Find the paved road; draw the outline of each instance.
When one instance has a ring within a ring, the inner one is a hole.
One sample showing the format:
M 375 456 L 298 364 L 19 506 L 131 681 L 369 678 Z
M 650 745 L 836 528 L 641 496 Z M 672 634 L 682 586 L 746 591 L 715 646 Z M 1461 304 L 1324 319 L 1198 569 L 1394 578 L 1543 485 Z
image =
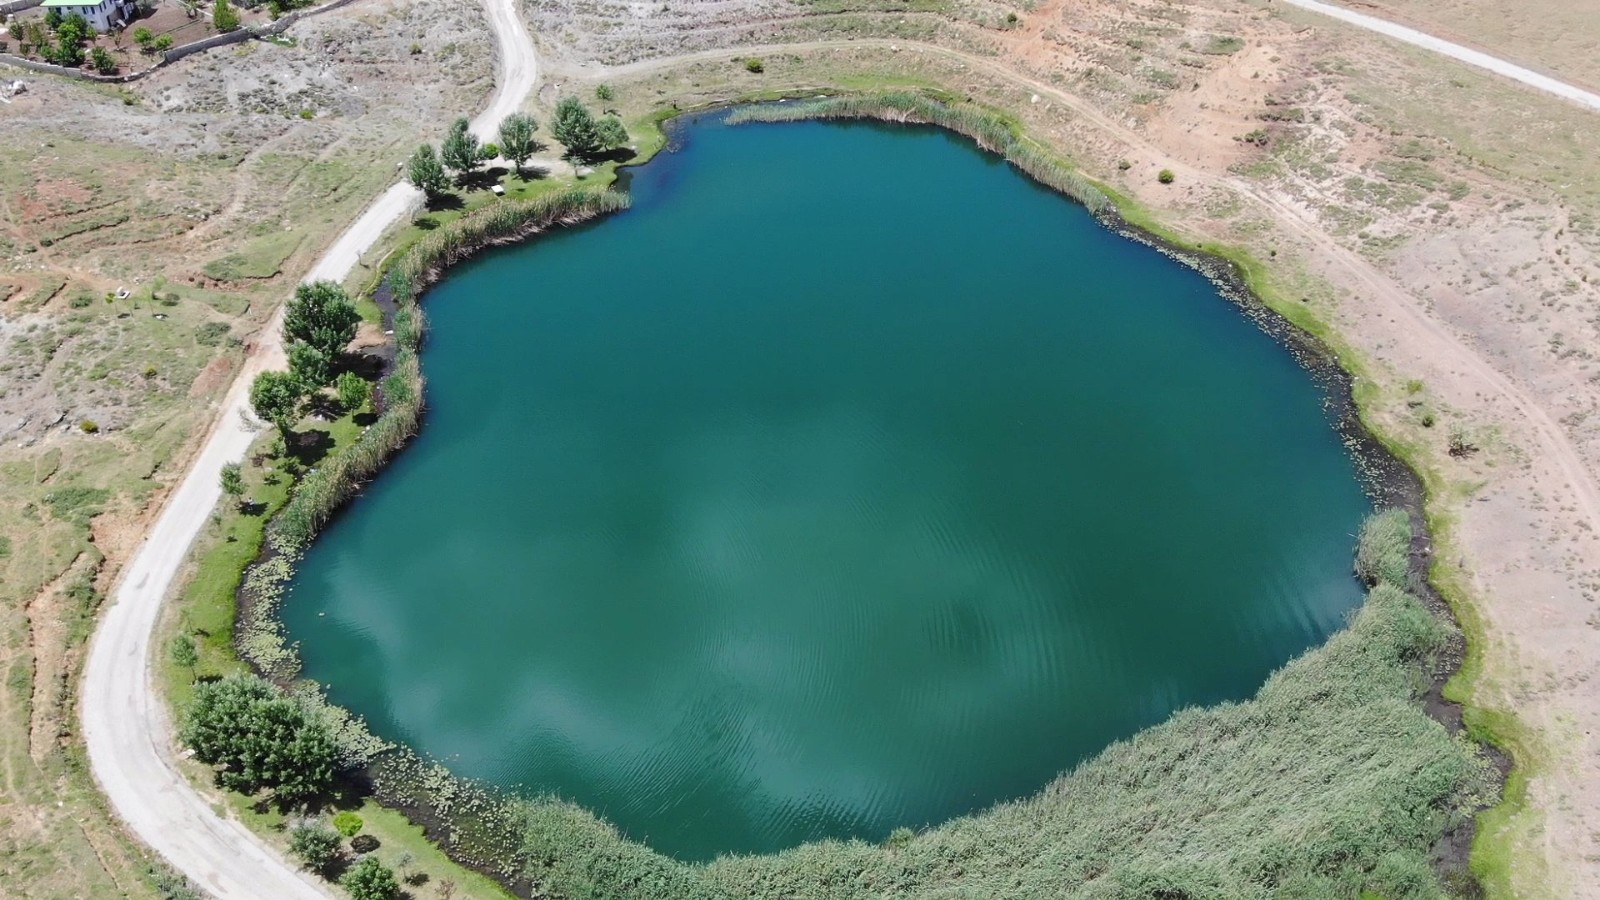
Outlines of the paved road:
M 163 602 L 191 546 L 219 499 L 222 465 L 242 459 L 256 432 L 246 419 L 249 383 L 257 373 L 284 365 L 277 317 L 267 326 L 225 398 L 214 427 L 182 482 L 168 499 L 146 539 L 121 576 L 92 642 L 81 689 L 84 735 L 93 774 L 115 810 L 134 834 L 211 896 L 227 899 L 321 900 L 331 896 L 326 885 L 295 868 L 234 818 L 219 814 L 177 768 L 168 711 L 152 680 L 152 640 Z M 499 50 L 498 86 L 485 111 L 474 121 L 474 133 L 488 138 L 505 114 L 518 110 L 538 79 L 537 58 L 514 0 L 484 0 Z M 334 244 L 306 277 L 342 281 L 385 230 L 412 209 L 421 195 L 403 182 L 384 192 Z
M 1600 112 L 1600 95 L 1487 54 L 1377 17 L 1318 0 L 1282 0 L 1287 4 L 1317 12 L 1348 23 L 1458 60 L 1525 84 L 1547 93 L 1575 102 Z

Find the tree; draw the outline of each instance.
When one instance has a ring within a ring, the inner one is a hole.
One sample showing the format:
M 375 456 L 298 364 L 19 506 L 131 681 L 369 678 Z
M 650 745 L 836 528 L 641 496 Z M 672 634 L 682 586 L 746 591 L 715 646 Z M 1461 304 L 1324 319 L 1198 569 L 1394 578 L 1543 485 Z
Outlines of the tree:
M 45 26 L 53 32 L 61 25 L 64 20 L 64 15 L 59 7 L 47 7 L 44 16 Z
M 215 0 L 212 15 L 213 23 L 217 30 L 224 33 L 236 30 L 240 24 L 240 18 L 238 13 L 227 0 Z
M 275 687 L 257 677 L 244 674 L 198 685 L 193 702 L 179 735 L 201 761 L 219 767 L 218 780 L 224 786 L 247 794 L 269 787 L 281 802 L 297 802 L 327 791 L 339 766 L 340 751 L 327 722 L 295 699 L 281 695 Z
M 408 162 L 408 179 L 412 185 L 422 191 L 430 198 L 436 197 L 448 189 L 448 177 L 432 145 L 422 145 L 413 153 Z
M 293 342 L 302 342 L 320 351 L 332 360 L 337 358 L 355 336 L 360 317 L 345 291 L 336 282 L 324 280 L 299 285 L 285 312 L 284 333 Z
M 84 59 L 82 44 L 89 32 L 87 21 L 83 16 L 74 13 L 63 18 L 55 29 L 58 42 L 55 48 L 41 48 L 41 53 L 50 61 L 63 67 L 72 68 L 80 66 Z
M 614 99 L 614 91 L 608 84 L 601 84 L 596 87 L 595 92 L 597 99 L 603 102 L 608 102 Z
M 180 634 L 172 642 L 169 652 L 170 658 L 173 663 L 189 670 L 192 678 L 194 669 L 198 662 L 198 651 L 192 638 L 186 634 Z
M 290 831 L 290 850 L 307 868 L 317 872 L 325 872 L 340 853 L 341 837 L 336 831 L 319 821 L 306 821 L 293 826 Z
M 599 152 L 601 145 L 596 123 L 592 115 L 582 103 L 574 97 L 566 97 L 558 103 L 552 128 L 553 135 L 566 148 L 565 157 L 579 159 L 591 159 Z
M 220 476 L 220 485 L 224 494 L 230 497 L 237 498 L 242 496 L 244 492 L 244 485 L 241 468 L 238 463 L 228 463 L 223 466 Z
M 164 52 L 172 47 L 174 42 L 172 35 L 168 34 L 163 34 L 155 39 L 154 48 L 160 52 Z
M 90 58 L 96 70 L 101 74 L 110 74 L 116 71 L 117 63 L 110 53 L 101 47 L 96 46 L 91 49 Z
M 302 381 L 292 373 L 282 372 L 264 372 L 256 376 L 249 393 L 251 405 L 257 416 L 277 427 L 280 433 L 285 436 L 289 434 L 302 398 Z
M 478 139 L 471 133 L 468 120 L 463 117 L 455 120 L 441 145 L 440 158 L 445 167 L 457 173 L 458 180 L 467 173 L 475 169 L 480 161 L 480 149 Z
M 512 113 L 502 121 L 499 128 L 498 139 L 502 155 L 513 163 L 520 175 L 523 171 L 523 167 L 527 160 L 532 157 L 535 149 L 534 134 L 538 126 L 534 118 L 522 113 Z
M 360 408 L 367 403 L 371 395 L 371 384 L 355 373 L 347 371 L 341 374 L 336 381 L 336 389 L 341 405 L 348 411 L 352 412 Z
M 291 372 L 301 383 L 305 392 L 310 394 L 333 382 L 333 359 L 321 349 L 305 342 L 295 342 L 291 346 L 288 354 Z
M 628 143 L 629 137 L 624 125 L 620 119 L 614 116 L 606 116 L 598 122 L 596 128 L 597 136 L 602 147 L 609 150 L 621 147 Z
M 399 895 L 399 885 L 392 871 L 379 860 L 369 856 L 360 860 L 345 874 L 340 883 L 354 900 L 391 900 Z

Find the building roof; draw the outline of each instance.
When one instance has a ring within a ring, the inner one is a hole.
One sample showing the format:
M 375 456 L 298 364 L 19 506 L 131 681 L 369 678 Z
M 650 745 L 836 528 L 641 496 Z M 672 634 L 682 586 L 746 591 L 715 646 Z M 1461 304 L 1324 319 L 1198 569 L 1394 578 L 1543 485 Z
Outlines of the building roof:
M 91 7 L 98 6 L 103 0 L 44 0 L 42 7 Z

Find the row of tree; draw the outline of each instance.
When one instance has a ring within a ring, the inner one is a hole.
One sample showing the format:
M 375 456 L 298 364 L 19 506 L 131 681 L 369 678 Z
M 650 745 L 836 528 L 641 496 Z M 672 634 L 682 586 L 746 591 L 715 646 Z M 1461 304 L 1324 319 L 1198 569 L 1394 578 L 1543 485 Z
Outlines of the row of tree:
M 284 436 L 288 435 L 305 402 L 332 384 L 336 387 L 340 402 L 348 409 L 359 408 L 370 396 L 370 384 L 354 372 L 339 371 L 345 349 L 355 336 L 360 316 L 343 288 L 331 280 L 300 284 L 285 311 L 284 334 L 289 341 L 288 354 L 291 369 L 287 372 L 263 372 L 251 383 L 250 403 L 259 417 L 275 425 Z
M 409 182 L 432 198 L 448 190 L 453 172 L 455 183 L 460 184 L 484 162 L 499 157 L 511 161 L 519 175 L 525 178 L 524 165 L 541 148 L 536 136 L 538 122 L 530 115 L 514 112 L 501 122 L 497 135 L 498 143 L 480 144 L 464 117 L 455 120 L 437 150 L 430 144 L 421 145 L 408 160 L 407 175 Z M 621 120 L 612 114 L 598 119 L 577 98 L 569 97 L 559 102 L 551 128 L 553 136 L 562 144 L 569 160 L 591 161 L 626 144 L 630 136 Z

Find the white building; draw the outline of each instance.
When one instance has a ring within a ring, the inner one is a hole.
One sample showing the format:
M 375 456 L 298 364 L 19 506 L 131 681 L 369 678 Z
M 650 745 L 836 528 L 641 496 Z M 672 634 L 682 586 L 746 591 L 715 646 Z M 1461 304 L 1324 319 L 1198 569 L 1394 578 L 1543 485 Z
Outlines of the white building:
M 75 14 L 82 16 L 95 31 L 106 32 L 131 22 L 136 16 L 135 0 L 44 0 L 42 6 L 46 9 L 58 9 L 63 16 Z

